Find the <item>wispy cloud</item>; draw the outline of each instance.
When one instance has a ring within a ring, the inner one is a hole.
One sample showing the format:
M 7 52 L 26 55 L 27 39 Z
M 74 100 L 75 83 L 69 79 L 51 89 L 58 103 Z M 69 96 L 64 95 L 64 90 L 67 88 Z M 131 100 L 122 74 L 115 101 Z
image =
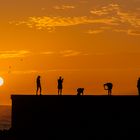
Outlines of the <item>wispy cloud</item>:
M 128 30 L 127 32 L 129 35 L 140 36 L 140 30 Z
M 126 34 L 127 33 L 129 35 L 138 35 L 140 30 L 140 16 L 139 11 L 137 8 L 136 11 L 128 11 L 123 9 L 120 5 L 115 3 L 116 4 L 111 4 L 107 5 L 94 9 L 86 9 L 90 11 L 90 16 L 45 16 L 36 17 L 38 16 L 30 17 L 28 17 L 28 18 L 22 21 L 18 21 L 10 22 L 10 23 L 18 25 L 20 25 L 24 24 L 30 28 L 41 29 L 39 30 L 45 29 L 51 32 L 54 31 L 55 31 L 56 28 L 61 27 L 67 27 L 81 25 L 89 25 L 87 26 L 91 29 L 87 31 L 90 34 L 95 34 L 100 33 L 104 30 L 109 30 L 116 31 L 113 29 L 127 30 Z M 72 9 L 76 8 L 74 6 L 70 5 L 64 5 L 60 6 L 55 6 L 54 8 L 58 10 Z M 95 23 L 98 27 L 98 30 L 93 30 L 92 28 Z M 112 28 L 105 29 L 105 27 L 109 27 L 108 26 Z M 104 29 L 102 28 L 103 26 L 104 28 Z M 131 32 L 129 31 L 130 29 L 131 31 Z M 134 32 L 135 30 L 135 34 Z
M 88 53 L 83 51 L 75 50 L 63 50 L 61 51 L 50 51 L 40 52 L 41 56 L 42 54 L 45 55 L 54 55 L 55 53 L 56 56 L 67 57 L 72 57 L 81 55 L 85 56 L 84 55 L 86 56 L 90 54 Z
M 119 68 L 101 68 L 87 69 L 49 69 L 45 71 L 30 70 L 26 70 L 22 71 L 18 70 L 20 71 L 16 70 L 18 71 L 13 71 L 10 73 L 8 74 L 20 75 L 24 75 L 24 74 L 26 75 L 31 74 L 29 75 L 34 74 L 34 75 L 37 74 L 47 74 L 45 73 L 49 74 L 47 73 L 58 72 L 77 72 L 84 71 L 82 72 L 86 71 L 84 72 L 100 71 L 127 71 L 125 70 L 136 71 L 134 70 L 138 71 L 140 68 L 140 67 L 134 68 L 130 67 L 126 68 L 122 68 L 123 67 Z M 4 71 L 0 71 L 1 74 L 5 74 L 8 72 Z
M 140 36 L 140 30 L 128 29 L 115 29 L 112 31 L 118 32 L 127 33 L 128 35 L 135 36 Z
M 31 74 L 38 73 L 38 71 L 36 70 L 29 70 L 19 71 L 21 70 L 17 71 L 19 70 L 15 71 L 14 70 L 9 73 L 11 74 Z
M 104 31 L 105 30 L 89 30 L 85 33 L 92 34 L 98 34 Z
M 72 5 L 64 5 L 58 6 L 59 5 L 52 7 L 57 10 L 63 10 L 70 9 L 74 9 L 76 7 Z
M 14 70 L 9 73 L 10 74 L 14 74 L 19 75 L 24 74 L 28 75 L 26 74 L 39 74 L 37 73 L 41 74 L 51 72 L 65 71 L 82 71 L 79 69 L 49 69 L 44 71 L 42 70 L 43 71 L 31 70 L 23 70 L 25 71 L 19 70 L 14 71 L 16 70 Z M 5 73 L 5 71 L 0 71 L 1 73 Z
M 52 29 L 50 28 L 54 29 L 56 27 L 63 27 L 79 25 L 99 23 L 99 24 L 114 25 L 118 25 L 113 18 L 108 18 L 96 19 L 92 17 L 83 16 L 81 17 L 30 17 L 26 20 L 24 21 L 14 22 L 14 21 L 10 23 L 15 23 L 16 25 L 20 25 L 24 24 L 31 28 L 42 29 L 46 28 L 47 29 Z
M 131 10 L 131 12 L 129 11 L 130 12 L 123 10 L 122 10 L 121 6 L 117 4 L 110 4 L 106 6 L 104 6 L 98 9 L 94 9 L 90 11 L 91 14 L 100 17 L 98 18 L 109 17 L 110 15 L 110 18 L 114 19 L 114 22 L 119 24 L 115 28 L 114 30 L 112 27 L 112 31 L 123 32 L 127 33 L 129 35 L 139 35 L 140 29 L 140 15 L 138 11 L 138 10 L 132 12 Z M 136 32 L 133 32 L 134 31 Z
M 39 54 L 50 55 L 51 55 L 55 53 L 54 51 L 44 51 L 46 52 L 42 52 Z
M 60 54 L 65 57 L 76 56 L 80 55 L 82 53 L 80 51 L 70 50 L 64 50 L 66 51 L 61 51 Z
M 94 9 L 89 12 L 92 14 L 94 14 L 99 16 L 106 15 L 107 15 L 113 12 L 113 13 L 116 12 L 120 11 L 120 6 L 117 4 L 110 4 L 106 6 L 104 6 L 98 9 Z
M 30 52 L 25 50 L 21 50 L 17 51 L 0 51 L 0 58 L 6 59 L 7 58 L 12 58 L 23 57 L 27 56 Z

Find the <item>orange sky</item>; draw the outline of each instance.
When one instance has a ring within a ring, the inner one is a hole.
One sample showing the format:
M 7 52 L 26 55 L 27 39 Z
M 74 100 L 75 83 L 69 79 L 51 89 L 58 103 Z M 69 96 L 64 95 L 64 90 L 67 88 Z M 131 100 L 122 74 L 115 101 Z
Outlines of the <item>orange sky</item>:
M 106 94 L 103 88 L 103 83 L 110 81 L 114 84 L 113 91 L 114 96 L 117 94 L 122 95 L 137 94 L 136 82 L 140 74 L 140 13 L 140 0 L 112 0 L 110 3 L 110 0 L 76 0 L 51 0 L 1 0 L 0 9 L 0 19 L 1 17 L 0 28 L 1 33 L 0 36 L 0 76 L 4 78 L 5 84 L 0 89 L 0 104 L 11 104 L 10 95 L 13 94 L 35 94 L 35 80 L 38 74 L 42 76 L 41 83 L 42 81 L 43 94 L 57 94 L 57 79 L 61 74 L 64 78 L 64 89 L 63 94 L 76 94 L 76 88 L 81 87 L 85 87 L 85 94 Z

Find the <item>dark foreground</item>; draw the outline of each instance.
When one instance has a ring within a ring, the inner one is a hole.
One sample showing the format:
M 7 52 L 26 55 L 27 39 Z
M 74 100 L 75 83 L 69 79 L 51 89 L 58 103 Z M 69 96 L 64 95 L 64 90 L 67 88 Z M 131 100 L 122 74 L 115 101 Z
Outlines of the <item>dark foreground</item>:
M 28 95 L 12 95 L 11 100 L 12 98 L 12 128 L 9 130 L 0 132 L 0 140 L 6 139 L 7 140 L 35 139 L 35 138 L 48 140 L 53 139 L 62 139 L 68 140 L 79 139 L 83 139 L 88 140 L 86 139 L 99 140 L 108 139 L 117 140 L 122 139 L 124 140 L 129 138 L 133 140 L 140 139 L 140 96 L 50 96 L 44 95 L 40 96 Z

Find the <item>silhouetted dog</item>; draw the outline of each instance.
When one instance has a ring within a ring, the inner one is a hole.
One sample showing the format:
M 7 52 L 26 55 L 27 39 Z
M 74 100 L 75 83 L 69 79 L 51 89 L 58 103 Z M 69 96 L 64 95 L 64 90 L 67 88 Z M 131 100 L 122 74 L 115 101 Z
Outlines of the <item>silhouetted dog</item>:
M 84 88 L 78 88 L 77 91 L 77 95 L 83 95 L 84 94 L 83 91 L 84 93 Z

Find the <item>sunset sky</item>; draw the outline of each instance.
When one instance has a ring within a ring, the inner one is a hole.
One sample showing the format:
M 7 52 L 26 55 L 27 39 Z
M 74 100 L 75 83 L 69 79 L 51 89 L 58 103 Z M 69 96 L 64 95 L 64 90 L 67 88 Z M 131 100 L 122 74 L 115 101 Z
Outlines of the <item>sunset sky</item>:
M 57 78 L 61 75 L 64 79 L 64 85 L 63 94 L 76 94 L 76 89 L 79 87 L 84 87 L 86 95 L 91 94 L 95 95 L 106 94 L 108 93 L 103 89 L 103 84 L 106 82 L 112 82 L 114 86 L 113 89 L 113 95 L 137 95 L 137 80 L 140 75 L 140 0 L 0 0 L 0 76 L 4 78 L 4 85 L 0 87 L 0 104 L 11 104 L 11 100 L 10 98 L 11 94 L 35 94 L 36 86 L 35 80 L 38 75 L 41 75 L 42 88 L 42 92 L 44 95 L 51 94 L 57 94 Z

